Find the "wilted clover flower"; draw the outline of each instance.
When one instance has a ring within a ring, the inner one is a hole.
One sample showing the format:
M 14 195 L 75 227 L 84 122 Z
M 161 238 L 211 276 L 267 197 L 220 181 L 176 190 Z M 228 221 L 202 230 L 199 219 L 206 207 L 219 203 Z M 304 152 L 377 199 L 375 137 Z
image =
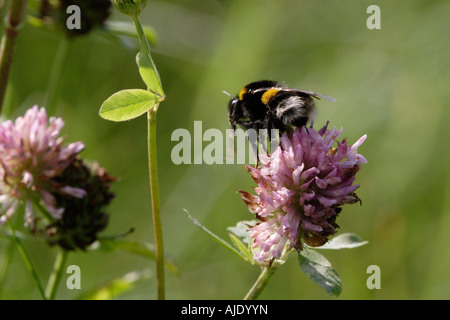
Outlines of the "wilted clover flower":
M 312 128 L 296 128 L 294 132 L 284 133 L 280 140 L 280 146 L 270 156 L 260 155 L 261 166 L 257 168 L 250 166 L 246 167 L 258 185 L 255 189 L 256 196 L 244 191 L 240 191 L 242 197 L 251 212 L 256 214 L 256 218 L 261 221 L 251 229 L 254 248 L 259 248 L 254 258 L 260 262 L 266 261 L 273 258 L 280 258 L 283 249 L 288 243 L 290 248 L 302 249 L 302 241 L 310 246 L 320 246 L 326 243 L 328 237 L 334 234 L 337 228 L 336 219 L 341 210 L 342 205 L 361 201 L 354 192 L 360 186 L 353 183 L 361 163 L 367 163 L 366 159 L 357 152 L 357 148 L 366 140 L 366 134 L 351 146 L 347 145 L 346 138 L 340 142 L 336 140 L 340 135 L 342 131 L 335 128 L 328 130 L 328 124 L 318 131 Z M 333 148 L 335 141 L 338 145 Z
M 74 160 L 75 156 L 85 148 L 81 141 L 63 146 L 63 138 L 58 136 L 64 124 L 63 119 L 52 117 L 48 118 L 45 109 L 34 106 L 26 112 L 23 117 L 19 117 L 13 122 L 9 120 L 0 124 L 0 222 L 5 223 L 5 215 L 9 218 L 14 214 L 20 202 L 25 203 L 25 224 L 34 230 L 34 222 L 33 201 L 41 201 L 45 210 L 55 219 L 61 219 L 64 208 L 57 205 L 55 195 L 65 195 L 81 199 L 87 193 L 83 189 L 55 181 L 54 178 L 59 176 Z
M 55 195 L 57 205 L 65 208 L 62 218 L 49 225 L 46 232 L 47 240 L 51 245 L 57 244 L 65 250 L 72 250 L 79 248 L 83 250 L 92 243 L 97 240 L 97 233 L 103 230 L 106 226 L 108 222 L 108 214 L 104 211 L 104 207 L 109 204 L 114 197 L 114 194 L 110 190 L 111 183 L 115 180 L 106 170 L 102 168 L 95 162 L 88 165 L 83 162 L 78 156 L 55 180 L 59 183 L 75 186 L 86 191 L 86 195 L 81 198 L 76 198 L 61 194 Z

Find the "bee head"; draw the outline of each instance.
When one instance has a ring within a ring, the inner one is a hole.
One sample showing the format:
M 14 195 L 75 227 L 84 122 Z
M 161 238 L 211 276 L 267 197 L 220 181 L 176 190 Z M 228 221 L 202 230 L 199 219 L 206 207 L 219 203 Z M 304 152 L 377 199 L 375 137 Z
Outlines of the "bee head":
M 237 107 L 239 103 L 239 99 L 237 98 L 236 98 L 229 93 L 225 91 L 222 92 L 231 98 L 228 108 L 229 120 L 229 121 L 232 126 L 234 130 L 236 126 L 236 117 Z

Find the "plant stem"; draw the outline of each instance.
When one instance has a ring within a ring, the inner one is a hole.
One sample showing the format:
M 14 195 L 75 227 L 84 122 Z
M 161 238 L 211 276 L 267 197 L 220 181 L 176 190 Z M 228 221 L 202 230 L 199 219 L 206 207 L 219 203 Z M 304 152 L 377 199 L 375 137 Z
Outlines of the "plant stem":
M 149 172 L 150 186 L 152 202 L 153 223 L 156 252 L 156 265 L 157 287 L 158 300 L 165 300 L 164 259 L 164 254 L 162 230 L 160 210 L 160 203 L 159 188 L 157 164 L 156 132 L 156 110 L 149 110 L 147 114 L 148 120 L 148 150 Z
M 165 300 L 165 294 L 164 261 L 164 252 L 162 230 L 160 208 L 159 183 L 158 180 L 157 155 L 156 132 L 156 116 L 159 105 L 159 103 L 147 112 L 148 124 L 148 149 L 149 175 L 152 205 L 154 237 L 156 252 L 156 265 L 157 287 L 157 296 L 159 300 Z M 140 59 L 148 58 L 152 72 L 154 72 L 156 82 L 151 85 L 156 85 L 160 90 L 151 87 L 147 84 L 147 89 L 160 97 L 161 101 L 165 99 L 160 78 L 151 56 L 150 47 L 140 20 L 138 16 L 132 16 L 138 35 L 141 44 Z
M 33 265 L 30 258 L 27 253 L 21 241 L 16 235 L 15 230 L 8 218 L 6 220 L 11 230 L 13 238 L 18 246 L 20 252 L 28 270 L 31 274 L 38 288 L 41 295 L 44 300 L 47 300 L 45 294 L 43 287 L 40 281 L 37 273 L 36 270 Z
M 6 276 L 8 273 L 11 267 L 11 263 L 13 259 L 13 255 L 15 254 L 15 245 L 13 241 L 10 241 L 7 246 L 5 253 L 0 265 L 0 301 L 2 296 L 3 290 L 5 288 Z
M 58 90 L 61 79 L 62 71 L 66 60 L 67 54 L 69 50 L 69 40 L 64 37 L 62 37 L 59 43 L 54 60 L 49 80 L 46 102 L 45 106 L 49 115 L 54 115 L 56 112 L 56 104 L 58 96 Z
M 5 20 L 5 31 L 1 42 L 0 51 L 0 114 L 2 107 L 4 98 L 6 91 L 15 50 L 19 30 L 24 18 L 27 0 L 12 0 L 10 6 L 7 18 Z
M 273 273 L 274 273 L 276 269 L 270 266 L 265 266 L 264 268 L 263 266 L 261 273 L 256 281 L 244 298 L 244 300 L 254 300 L 258 298 L 258 297 L 265 287 Z
M 61 249 L 58 253 L 55 262 L 52 273 L 49 278 L 45 294 L 46 294 L 46 296 L 49 300 L 53 300 L 55 299 L 57 290 L 63 273 L 63 269 L 66 261 L 67 259 L 68 252 L 65 250 Z
M 148 41 L 145 35 L 145 32 L 138 16 L 133 16 L 132 19 L 135 25 L 137 31 L 141 46 L 140 56 L 139 61 L 139 65 L 141 64 L 140 59 L 146 60 L 148 58 L 149 65 L 147 66 L 151 69 L 152 77 L 151 84 L 147 83 L 147 89 L 159 97 L 161 102 L 165 99 L 165 95 L 162 88 L 162 84 L 159 73 L 154 63 L 151 55 L 150 46 Z

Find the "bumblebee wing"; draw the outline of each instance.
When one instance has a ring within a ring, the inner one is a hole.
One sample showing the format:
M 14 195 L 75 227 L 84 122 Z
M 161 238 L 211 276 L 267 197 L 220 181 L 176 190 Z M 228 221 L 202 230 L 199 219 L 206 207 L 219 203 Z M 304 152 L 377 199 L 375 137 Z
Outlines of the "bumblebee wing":
M 318 99 L 322 98 L 327 100 L 330 101 L 335 101 L 337 100 L 333 98 L 322 94 L 307 90 L 295 89 L 283 87 L 270 87 L 266 88 L 260 88 L 252 90 L 251 89 L 251 93 L 255 93 L 269 90 L 274 89 L 286 92 L 298 92 L 310 95 Z
M 337 100 L 333 98 L 322 94 L 307 90 L 293 89 L 287 89 L 287 91 L 294 91 L 308 94 L 318 99 L 322 98 L 329 101 L 335 102 Z

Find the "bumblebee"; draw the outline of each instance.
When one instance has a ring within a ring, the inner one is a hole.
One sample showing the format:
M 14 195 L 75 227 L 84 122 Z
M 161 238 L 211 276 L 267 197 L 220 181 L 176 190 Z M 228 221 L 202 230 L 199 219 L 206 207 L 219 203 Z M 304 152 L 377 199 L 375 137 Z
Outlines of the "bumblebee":
M 224 93 L 232 98 L 229 104 L 228 111 L 230 123 L 235 130 L 236 125 L 240 125 L 247 129 L 278 129 L 281 134 L 290 126 L 300 127 L 306 125 L 312 114 L 315 108 L 314 98 L 318 99 L 322 98 L 332 101 L 336 101 L 333 98 L 311 91 L 289 88 L 276 81 L 265 80 L 250 83 L 242 88 L 236 98 L 224 91 Z

